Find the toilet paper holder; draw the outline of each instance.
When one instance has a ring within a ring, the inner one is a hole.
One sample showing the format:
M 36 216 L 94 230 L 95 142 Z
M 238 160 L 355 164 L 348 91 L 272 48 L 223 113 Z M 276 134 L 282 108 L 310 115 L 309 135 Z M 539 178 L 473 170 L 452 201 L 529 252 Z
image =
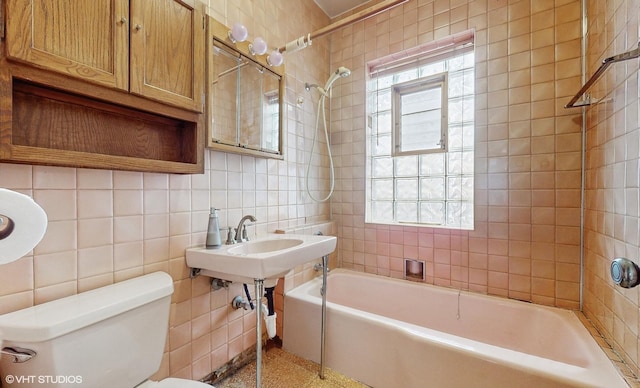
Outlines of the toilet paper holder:
M 7 264 L 18 260 L 32 251 L 35 247 L 42 239 L 47 229 L 48 219 L 45 210 L 29 196 L 9 189 L 0 188 L 0 265 Z
M 640 268 L 633 262 L 627 258 L 619 257 L 612 261 L 610 269 L 611 277 L 616 284 L 624 288 L 631 288 L 640 284 Z
M 2 214 L 0 214 L 0 240 L 1 240 L 7 237 L 13 232 L 15 224 L 11 218 Z

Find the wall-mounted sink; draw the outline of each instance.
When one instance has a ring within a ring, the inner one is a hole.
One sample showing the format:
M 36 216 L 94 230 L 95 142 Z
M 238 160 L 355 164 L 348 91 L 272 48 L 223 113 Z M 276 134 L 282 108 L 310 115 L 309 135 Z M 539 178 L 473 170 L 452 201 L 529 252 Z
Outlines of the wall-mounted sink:
M 200 274 L 208 276 L 235 282 L 252 283 L 257 279 L 278 279 L 295 267 L 329 254 L 335 250 L 337 238 L 333 236 L 300 235 L 286 234 L 273 234 L 262 238 L 232 245 L 224 245 L 218 249 L 192 248 L 186 250 L 186 259 L 188 267 L 201 269 Z
M 297 246 L 303 244 L 303 240 L 295 238 L 284 238 L 280 239 L 269 239 L 252 241 L 234 246 L 228 249 L 228 252 L 235 255 L 241 255 L 265 253 L 277 251 Z

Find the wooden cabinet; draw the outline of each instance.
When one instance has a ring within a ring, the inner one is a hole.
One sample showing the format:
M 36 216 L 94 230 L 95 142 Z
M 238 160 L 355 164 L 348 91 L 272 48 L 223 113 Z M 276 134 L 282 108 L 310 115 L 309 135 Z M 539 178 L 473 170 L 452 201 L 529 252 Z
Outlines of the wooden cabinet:
M 122 90 L 175 106 L 199 112 L 203 112 L 205 26 L 201 3 L 196 0 L 6 0 L 6 31 L 7 57 L 90 82 Z
M 198 8 L 183 1 L 171 0 L 131 0 L 131 37 L 130 41 L 131 69 L 130 91 L 134 93 L 178 106 L 203 112 L 204 81 L 205 20 L 203 14 Z
M 204 116 L 203 112 L 205 32 L 204 5 L 198 0 L 0 0 L 0 10 L 5 11 L 5 39 L 0 39 L 0 162 L 5 162 L 172 173 L 201 173 L 204 169 Z
M 128 30 L 126 19 L 129 13 L 128 0 L 60 1 L 55 0 L 7 0 L 7 14 L 6 33 L 7 57 L 111 87 L 128 90 Z

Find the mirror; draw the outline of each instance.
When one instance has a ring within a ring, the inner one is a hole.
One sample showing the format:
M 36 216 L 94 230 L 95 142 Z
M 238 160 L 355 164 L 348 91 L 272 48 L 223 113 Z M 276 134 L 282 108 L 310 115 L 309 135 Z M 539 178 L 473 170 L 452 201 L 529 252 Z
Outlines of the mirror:
M 283 159 L 282 133 L 284 74 L 283 65 L 275 68 L 268 65 L 265 55 L 251 55 L 248 48 L 250 42 L 232 43 L 227 36 L 229 28 L 209 17 L 207 60 L 207 146 L 218 150 L 272 158 Z

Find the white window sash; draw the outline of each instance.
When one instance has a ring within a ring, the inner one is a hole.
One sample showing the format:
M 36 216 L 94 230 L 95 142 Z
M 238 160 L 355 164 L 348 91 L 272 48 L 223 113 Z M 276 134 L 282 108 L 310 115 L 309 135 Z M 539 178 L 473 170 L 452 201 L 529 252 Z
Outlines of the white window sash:
M 393 119 L 392 156 L 417 155 L 438 152 L 447 152 L 448 114 L 448 94 L 447 90 L 448 86 L 448 74 L 445 72 L 428 77 L 399 84 L 393 86 L 392 115 Z M 403 129 L 401 124 L 402 114 L 402 107 L 401 98 L 403 95 L 436 88 L 441 87 L 440 124 L 440 137 L 438 147 L 426 148 L 410 151 L 403 151 L 402 142 L 402 133 Z

